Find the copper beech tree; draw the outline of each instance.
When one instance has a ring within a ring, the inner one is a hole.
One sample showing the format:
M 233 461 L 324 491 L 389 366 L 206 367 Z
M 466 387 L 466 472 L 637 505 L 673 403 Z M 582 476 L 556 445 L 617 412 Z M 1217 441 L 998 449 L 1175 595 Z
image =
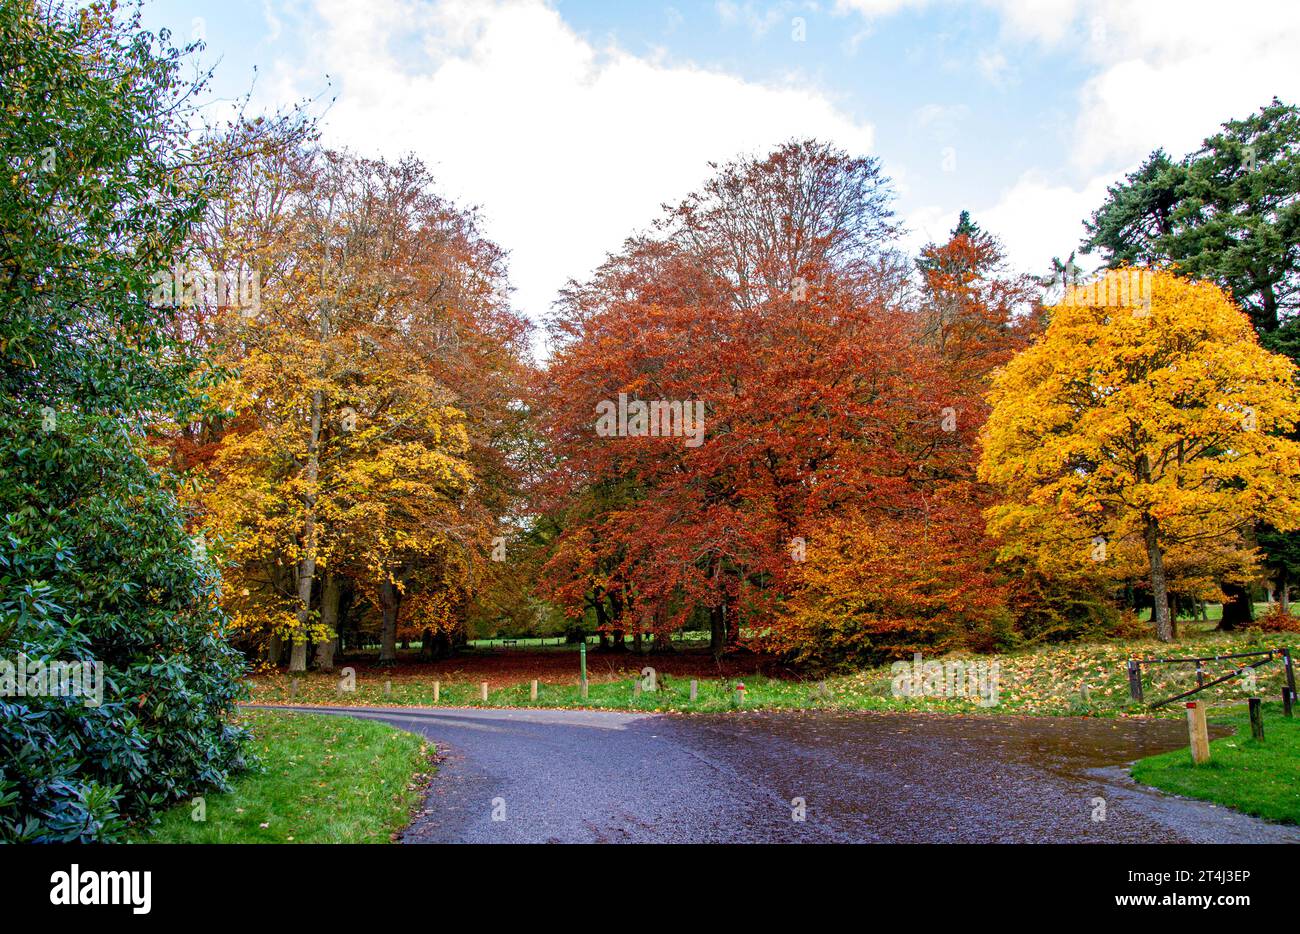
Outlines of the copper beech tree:
M 891 250 L 888 186 L 877 165 L 811 142 L 788 143 L 768 157 L 723 165 L 701 191 L 667 214 L 656 236 L 633 239 L 588 282 L 571 286 L 550 324 L 555 347 L 540 403 L 554 467 L 546 502 L 558 528 L 544 578 L 552 596 L 578 615 L 590 609 L 604 627 L 662 637 L 688 622 L 707 620 L 717 652 L 747 632 L 786 653 L 816 656 L 832 644 L 824 612 L 839 599 L 833 591 L 877 574 L 882 586 L 866 600 L 893 601 L 909 586 L 933 592 L 922 601 L 943 609 L 908 626 L 924 631 L 898 638 L 896 617 L 873 611 L 842 621 L 858 633 L 833 651 L 860 655 L 933 641 L 934 633 L 986 608 L 971 596 L 982 574 L 954 571 L 987 560 L 973 460 L 984 376 L 1022 343 L 1014 283 L 996 284 L 997 244 L 961 234 L 929 251 L 940 263 L 925 278 L 926 296 L 909 300 L 907 264 Z M 702 436 L 638 430 L 635 419 L 620 420 L 615 434 L 599 430 L 599 412 L 680 403 L 702 403 Z M 853 544 L 860 531 L 873 529 L 919 564 L 942 552 L 953 556 L 930 584 L 887 583 L 873 546 Z M 941 341 L 924 324 L 942 300 L 945 319 Z

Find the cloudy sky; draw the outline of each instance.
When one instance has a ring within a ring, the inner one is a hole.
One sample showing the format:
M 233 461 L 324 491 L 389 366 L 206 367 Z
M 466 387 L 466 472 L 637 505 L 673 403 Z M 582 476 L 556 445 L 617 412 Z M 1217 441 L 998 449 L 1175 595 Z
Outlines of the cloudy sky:
M 792 136 L 819 136 L 854 153 L 879 155 L 898 192 L 896 210 L 907 226 L 909 247 L 944 237 L 962 208 L 1004 241 L 1017 268 L 1039 274 L 1078 244 L 1082 220 L 1099 204 L 1106 187 L 1158 146 L 1182 156 L 1226 119 L 1245 116 L 1275 96 L 1300 101 L 1300 2 L 1243 0 L 1230 4 L 1192 0 L 823 0 L 613 3 L 594 0 L 154 0 L 146 8 L 147 23 L 207 42 L 206 60 L 218 64 L 215 92 L 226 99 L 253 88 L 255 103 L 269 107 L 311 97 L 328 143 L 371 155 L 418 154 L 434 169 L 444 195 L 480 207 L 488 234 L 510 251 L 516 307 L 538 320 L 568 278 L 585 276 L 609 251 L 708 176 L 708 162 L 759 153 Z

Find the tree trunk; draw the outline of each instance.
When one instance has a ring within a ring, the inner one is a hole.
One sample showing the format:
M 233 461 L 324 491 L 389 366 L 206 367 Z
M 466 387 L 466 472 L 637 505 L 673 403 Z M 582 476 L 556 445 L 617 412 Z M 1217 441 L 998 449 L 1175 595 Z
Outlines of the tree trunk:
M 1228 599 L 1223 606 L 1223 614 L 1218 628 L 1222 631 L 1231 631 L 1247 625 L 1254 620 L 1253 606 L 1248 588 L 1238 584 L 1225 583 L 1222 588 Z
M 1279 568 L 1277 586 L 1280 606 L 1283 612 L 1290 613 L 1289 598 L 1289 572 L 1287 567 L 1284 565 Z
M 609 619 L 605 604 L 605 598 L 602 592 L 598 589 L 595 595 L 596 599 L 593 604 L 597 625 L 597 629 L 600 640 L 600 651 L 611 651 L 608 626 Z
M 283 641 L 282 636 L 278 633 L 272 633 L 268 642 L 266 659 L 269 665 L 275 666 L 279 664 L 283 649 Z
M 316 390 L 312 397 L 310 434 L 304 476 L 308 490 L 305 500 L 306 515 L 304 519 L 303 534 L 304 553 L 298 569 L 298 605 L 297 609 L 298 631 L 294 636 L 289 671 L 294 672 L 306 671 L 307 645 L 306 629 L 310 621 L 310 607 L 316 567 L 317 530 L 314 511 L 316 499 L 314 487 L 319 475 L 319 445 L 322 423 L 323 396 L 320 390 Z
M 1272 332 L 1277 330 L 1279 326 L 1278 302 L 1274 288 L 1272 284 L 1266 284 L 1261 291 L 1261 310 L 1253 316 L 1258 329 L 1264 332 Z
M 1162 549 L 1159 542 L 1158 527 L 1155 518 L 1147 518 L 1145 525 L 1145 540 L 1150 566 L 1153 602 L 1153 615 L 1157 637 L 1161 641 L 1172 642 L 1175 634 L 1169 608 L 1167 586 Z
M 710 650 L 715 657 L 720 657 L 724 651 L 727 639 L 726 624 L 726 609 L 724 604 L 709 608 L 711 629 Z
M 338 615 L 342 589 L 338 578 L 331 572 L 327 572 L 324 579 L 321 596 L 320 618 L 322 625 L 328 627 L 329 637 L 317 646 L 316 657 L 316 664 L 320 671 L 331 672 L 334 668 L 334 656 L 338 646 Z
M 396 662 L 396 634 L 399 604 L 401 596 L 397 586 L 391 579 L 387 579 L 380 585 L 379 592 L 382 614 L 380 663 Z

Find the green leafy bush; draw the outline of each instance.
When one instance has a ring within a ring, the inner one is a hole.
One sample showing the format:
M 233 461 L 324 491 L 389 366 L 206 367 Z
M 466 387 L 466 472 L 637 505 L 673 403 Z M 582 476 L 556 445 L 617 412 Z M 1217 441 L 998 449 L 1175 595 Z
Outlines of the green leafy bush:
M 104 667 L 103 703 L 91 707 L 83 697 L 0 697 L 0 839 L 50 841 L 112 838 L 123 829 L 123 818 L 137 819 L 203 787 L 224 785 L 227 774 L 241 765 L 239 732 L 225 724 L 241 689 L 242 658 L 225 642 L 222 618 L 216 608 L 218 577 L 211 563 L 186 533 L 175 497 L 125 433 L 98 425 L 88 431 L 43 431 L 6 416 L 0 422 L 0 506 L 4 532 L 0 544 L 0 650 L 7 659 L 96 661 Z
M 177 261 L 192 223 L 201 216 L 218 173 L 194 155 L 184 103 L 195 87 L 176 80 L 183 54 L 106 6 L 70 7 L 17 0 L 0 4 L 0 305 L 0 659 L 102 663 L 104 703 L 90 707 L 78 696 L 0 696 L 0 841 L 76 841 L 116 839 L 126 824 L 202 787 L 221 786 L 240 762 L 241 734 L 227 723 L 242 683 L 240 660 L 225 643 L 214 567 L 188 536 L 171 479 L 150 465 L 146 439 L 152 426 L 169 419 L 188 419 L 203 400 L 192 367 L 177 349 L 170 310 L 151 305 L 152 276 Z

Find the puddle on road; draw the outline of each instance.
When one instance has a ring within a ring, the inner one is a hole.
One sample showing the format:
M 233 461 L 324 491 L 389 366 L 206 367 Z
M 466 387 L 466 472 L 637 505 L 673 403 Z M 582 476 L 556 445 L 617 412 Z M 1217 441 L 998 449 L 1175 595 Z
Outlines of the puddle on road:
M 704 728 L 722 729 L 757 739 L 762 736 L 803 747 L 816 747 L 844 752 L 855 749 L 890 749 L 940 746 L 958 755 L 967 752 L 980 759 L 993 754 L 1001 761 L 1075 774 L 1088 769 L 1124 764 L 1140 758 L 1188 746 L 1187 729 L 1183 720 L 1021 717 L 1013 716 L 958 716 L 837 711 L 758 711 L 747 714 L 697 715 L 681 719 Z M 1229 732 L 1221 728 L 1211 732 L 1216 738 Z

